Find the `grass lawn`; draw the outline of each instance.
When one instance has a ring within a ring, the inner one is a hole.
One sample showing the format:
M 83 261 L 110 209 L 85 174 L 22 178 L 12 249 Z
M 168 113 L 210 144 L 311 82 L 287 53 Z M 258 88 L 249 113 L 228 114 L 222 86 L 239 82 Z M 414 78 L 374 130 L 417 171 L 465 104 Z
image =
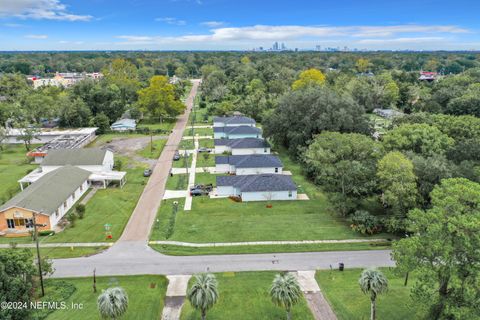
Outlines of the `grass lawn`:
M 204 152 L 202 153 L 198 153 L 197 158 L 196 166 L 199 167 L 214 167 L 215 165 L 215 155 L 210 153 Z
M 236 273 L 230 272 L 216 274 L 219 285 L 219 300 L 207 314 L 207 319 L 211 320 L 240 319 L 260 319 L 265 320 L 272 319 L 285 319 L 286 315 L 285 310 L 273 304 L 269 295 L 269 290 L 276 272 L 246 272 Z M 304 299 L 302 299 L 299 303 L 292 308 L 292 319 L 307 320 L 314 319 Z M 192 308 L 187 300 L 182 310 L 181 319 L 186 320 L 201 319 L 200 313 Z
M 104 134 L 97 136 L 98 137 L 87 146 L 90 147 L 100 147 L 106 144 L 111 142 L 113 139 L 118 138 L 124 139 L 133 138 L 145 137 L 146 135 L 142 134 L 132 133 L 107 133 L 109 134 Z
M 188 149 L 186 150 L 194 149 L 194 143 L 192 139 L 182 139 L 179 145 L 179 149 Z
M 190 169 L 192 161 L 192 155 L 188 155 L 188 157 L 186 161 L 183 154 L 181 152 L 181 156 L 180 160 L 176 161 L 173 161 L 173 162 L 172 166 L 175 168 L 185 168 L 185 160 L 186 162 L 187 160 L 187 165 L 189 169 Z
M 197 105 L 192 111 L 189 116 L 188 125 L 191 125 L 192 121 L 192 119 L 196 119 L 194 121 L 194 125 L 212 125 L 213 123 L 213 116 L 207 116 L 207 108 L 199 108 Z
M 23 144 L 16 144 L 14 145 L 6 145 L 2 151 L 0 151 L 0 179 L 1 183 L 0 192 L 0 204 L 3 204 L 20 191 L 20 187 L 17 181 L 27 174 L 29 172 L 38 166 L 30 164 L 30 160 L 26 156 L 26 150 Z
M 167 142 L 167 139 L 159 139 L 157 140 L 153 140 L 153 152 L 151 147 L 152 145 L 151 143 L 147 143 L 149 144 L 144 148 L 138 151 L 137 150 L 137 154 L 144 158 L 148 158 L 155 159 L 159 158 L 160 155 L 163 150 L 163 149 Z
M 292 171 L 294 180 L 299 187 L 300 193 L 307 193 L 311 200 L 307 201 L 273 201 L 273 208 L 266 208 L 266 202 L 250 202 L 238 203 L 228 199 L 212 199 L 205 197 L 197 197 L 193 199 L 192 211 L 183 212 L 183 206 L 180 206 L 176 221 L 174 233 L 169 240 L 192 242 L 224 242 L 247 241 L 288 240 L 318 240 L 372 238 L 392 238 L 390 234 L 378 234 L 370 237 L 351 230 L 347 221 L 333 212 L 325 196 L 320 189 L 304 178 L 300 173 L 300 166 L 281 154 L 286 170 Z M 196 176 L 196 183 L 210 183 L 215 181 L 215 175 L 203 173 Z M 151 240 L 166 240 L 160 233 L 152 233 Z M 160 221 L 164 219 L 163 215 L 169 216 L 170 210 L 163 212 L 161 207 L 158 214 Z
M 214 140 L 212 139 L 199 139 L 199 146 L 201 147 L 212 148 L 213 150 L 214 146 Z
M 153 320 L 160 319 L 163 308 L 167 284 L 166 278 L 162 276 L 152 275 L 147 275 L 143 276 L 127 276 L 105 277 L 97 277 L 97 294 L 92 291 L 92 277 L 84 278 L 48 279 L 46 282 L 46 296 L 42 299 L 45 301 L 54 301 L 58 295 L 59 287 L 66 283 L 74 286 L 76 290 L 65 300 L 68 307 L 73 303 L 79 304 L 83 304 L 83 309 L 79 310 L 55 310 L 46 318 L 49 320 L 59 320 L 70 319 L 68 320 L 100 319 L 97 307 L 97 298 L 103 290 L 111 287 L 120 286 L 126 291 L 129 299 L 128 310 L 123 319 Z
M 87 256 L 93 255 L 99 253 L 109 247 L 100 246 L 98 247 L 77 247 L 71 248 L 59 247 L 55 248 L 45 247 L 44 248 L 40 247 L 40 252 L 42 257 L 53 259 L 62 258 L 69 258 Z M 35 254 L 36 254 L 36 250 L 32 248 L 28 248 Z M 7 249 L 0 249 L 1 250 L 9 250 Z
M 334 310 L 339 320 L 366 320 L 370 319 L 370 301 L 369 297 L 361 292 L 358 282 L 362 269 L 348 269 L 343 272 L 335 271 L 317 271 L 316 278 L 326 298 L 329 302 Z M 411 276 L 407 287 L 404 286 L 404 277 L 395 274 L 392 269 L 384 268 L 382 271 L 388 279 L 389 284 L 388 292 L 377 297 L 377 319 L 399 320 L 408 319 L 422 319 L 420 308 L 416 307 L 409 295 L 414 280 Z
M 207 172 L 205 173 L 196 173 L 195 180 L 195 184 L 213 184 L 215 187 L 216 183 L 216 177 L 221 175 L 219 174 L 211 174 Z
M 150 246 L 157 251 L 166 255 L 181 256 L 204 255 L 235 254 L 271 253 L 302 252 L 338 251 L 367 250 L 382 250 L 391 249 L 390 242 L 386 241 L 380 243 L 376 242 L 364 243 L 339 243 L 317 244 L 291 245 L 269 245 L 247 246 L 216 247 L 200 248 L 185 247 L 181 246 L 152 244 Z
M 156 121 L 148 119 L 147 119 L 140 121 L 140 122 L 137 127 L 138 128 L 146 127 L 150 129 L 151 130 L 160 130 L 171 131 L 175 125 L 176 121 L 174 120 L 168 120 L 161 122 Z
M 188 125 L 184 132 L 184 136 L 190 136 L 198 134 L 200 136 L 213 136 L 213 129 L 211 128 L 195 128 L 193 129 L 193 133 L 192 135 L 192 130 Z
M 187 188 L 188 180 L 188 176 L 185 174 L 176 174 L 172 176 L 169 176 L 166 185 L 166 189 L 169 190 L 186 190 Z

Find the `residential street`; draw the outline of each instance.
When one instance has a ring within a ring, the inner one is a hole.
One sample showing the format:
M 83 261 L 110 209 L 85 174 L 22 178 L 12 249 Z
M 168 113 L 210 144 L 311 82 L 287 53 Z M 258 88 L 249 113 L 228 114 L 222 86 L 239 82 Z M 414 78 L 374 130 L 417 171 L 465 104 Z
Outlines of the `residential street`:
M 165 191 L 165 184 L 168 177 L 174 153 L 182 138 L 199 84 L 199 80 L 193 80 L 193 86 L 189 96 L 186 101 L 187 110 L 179 119 L 161 155 L 130 219 L 120 239 L 111 248 L 100 254 L 88 257 L 54 260 L 54 267 L 55 271 L 52 277 L 63 277 L 90 276 L 95 268 L 97 275 L 184 274 L 190 274 L 200 272 L 207 272 L 277 270 L 309 270 L 337 268 L 339 262 L 345 263 L 346 268 L 379 266 L 394 266 L 390 258 L 390 251 L 355 251 L 304 253 L 262 254 L 193 256 L 180 257 L 163 255 L 150 248 L 147 244 L 151 228 Z

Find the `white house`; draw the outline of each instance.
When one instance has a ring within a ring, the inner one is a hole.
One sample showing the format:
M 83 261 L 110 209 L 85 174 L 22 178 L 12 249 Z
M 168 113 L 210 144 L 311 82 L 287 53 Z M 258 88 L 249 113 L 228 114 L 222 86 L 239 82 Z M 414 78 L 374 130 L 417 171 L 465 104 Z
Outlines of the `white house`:
M 120 131 L 135 130 L 136 128 L 136 121 L 133 119 L 121 119 L 117 121 L 110 126 L 111 130 L 116 131 Z
M 255 127 L 249 126 L 237 126 L 233 127 L 213 127 L 214 133 L 214 139 L 233 139 L 254 138 L 262 138 L 262 133 L 261 129 Z
M 36 222 L 43 225 L 40 230 L 50 230 L 54 228 L 58 222 L 75 204 L 89 188 L 89 184 L 88 180 L 91 173 L 85 170 L 72 166 L 64 166 L 45 174 L 37 180 L 0 207 L 0 232 L 4 234 L 12 233 L 23 234 L 27 234 L 33 227 L 33 215 L 35 214 Z
M 242 116 L 234 116 L 228 117 L 225 116 L 221 117 L 214 117 L 213 120 L 213 127 L 227 127 L 244 126 L 248 126 L 255 127 L 256 123 L 254 119 L 248 117 Z
M 287 175 L 273 174 L 260 174 L 258 175 L 250 175 L 222 176 L 216 177 L 216 190 L 217 196 L 238 196 L 244 201 L 297 200 L 297 188 L 291 177 Z
M 226 173 L 240 175 L 267 174 L 282 174 L 283 169 L 283 165 L 281 161 L 277 156 L 271 155 L 258 155 L 243 155 L 221 156 L 216 156 L 215 161 L 215 171 L 218 173 Z
M 246 138 L 242 139 L 214 139 L 214 154 L 230 153 L 233 155 L 238 155 L 261 154 L 271 154 L 271 148 L 269 144 L 264 139 L 252 138 Z
M 20 185 L 23 190 L 23 183 L 33 183 L 47 173 L 65 166 L 74 166 L 90 172 L 89 183 L 101 183 L 104 188 L 112 181 L 116 181 L 120 183 L 120 187 L 124 185 L 125 181 L 126 172 L 114 171 L 114 155 L 112 151 L 106 149 L 92 148 L 86 148 L 84 149 L 59 149 L 50 151 L 41 163 L 40 167 L 30 173 L 19 181 Z

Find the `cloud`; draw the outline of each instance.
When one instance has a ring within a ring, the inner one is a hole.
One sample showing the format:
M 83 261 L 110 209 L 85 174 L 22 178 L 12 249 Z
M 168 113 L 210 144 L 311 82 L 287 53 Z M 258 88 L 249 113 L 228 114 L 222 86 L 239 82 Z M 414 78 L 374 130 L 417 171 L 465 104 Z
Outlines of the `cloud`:
M 35 19 L 75 21 L 88 21 L 92 19 L 92 16 L 88 15 L 80 15 L 69 13 L 66 5 L 62 4 L 60 0 L 0 0 L 0 17 L 16 17 L 24 19 Z
M 165 17 L 161 18 L 156 18 L 155 21 L 163 22 L 168 24 L 181 26 L 186 25 L 186 21 L 184 20 L 180 20 L 176 18 L 170 17 Z
M 408 44 L 417 43 L 432 42 L 436 42 L 446 40 L 444 37 L 404 37 L 404 38 L 382 39 L 363 39 L 356 42 L 356 43 L 361 44 Z
M 32 34 L 28 35 L 23 36 L 28 39 L 47 39 L 48 37 L 48 35 L 35 34 Z
M 74 41 L 62 40 L 57 43 L 64 44 L 68 44 L 81 45 L 85 43 L 84 41 Z
M 217 28 L 225 25 L 225 22 L 221 21 L 206 21 L 199 24 L 205 26 L 212 28 Z
M 3 24 L 3 26 L 11 28 L 19 28 L 24 27 L 24 25 L 15 23 L 7 23 Z

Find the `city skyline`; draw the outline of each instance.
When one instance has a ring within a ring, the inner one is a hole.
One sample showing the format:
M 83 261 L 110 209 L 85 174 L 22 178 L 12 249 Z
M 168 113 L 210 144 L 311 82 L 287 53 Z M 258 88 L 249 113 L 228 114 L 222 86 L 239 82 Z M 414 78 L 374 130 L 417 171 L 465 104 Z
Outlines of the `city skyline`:
M 319 46 L 323 48 L 359 48 L 367 50 L 474 50 L 480 48 L 480 41 L 475 13 L 480 9 L 480 4 L 462 0 L 455 3 L 461 13 L 452 13 L 450 3 L 446 1 L 405 1 L 400 4 L 375 1 L 360 4 L 352 1 L 324 1 L 320 4 L 309 1 L 263 1 L 259 3 L 248 0 L 239 3 L 223 0 L 203 0 L 119 1 L 101 0 L 77 2 L 69 0 L 26 0 L 20 1 L 0 0 L 0 50 L 8 51 L 13 50 L 248 50 L 261 47 L 270 48 L 274 42 L 288 44 L 289 49 L 314 50 Z

